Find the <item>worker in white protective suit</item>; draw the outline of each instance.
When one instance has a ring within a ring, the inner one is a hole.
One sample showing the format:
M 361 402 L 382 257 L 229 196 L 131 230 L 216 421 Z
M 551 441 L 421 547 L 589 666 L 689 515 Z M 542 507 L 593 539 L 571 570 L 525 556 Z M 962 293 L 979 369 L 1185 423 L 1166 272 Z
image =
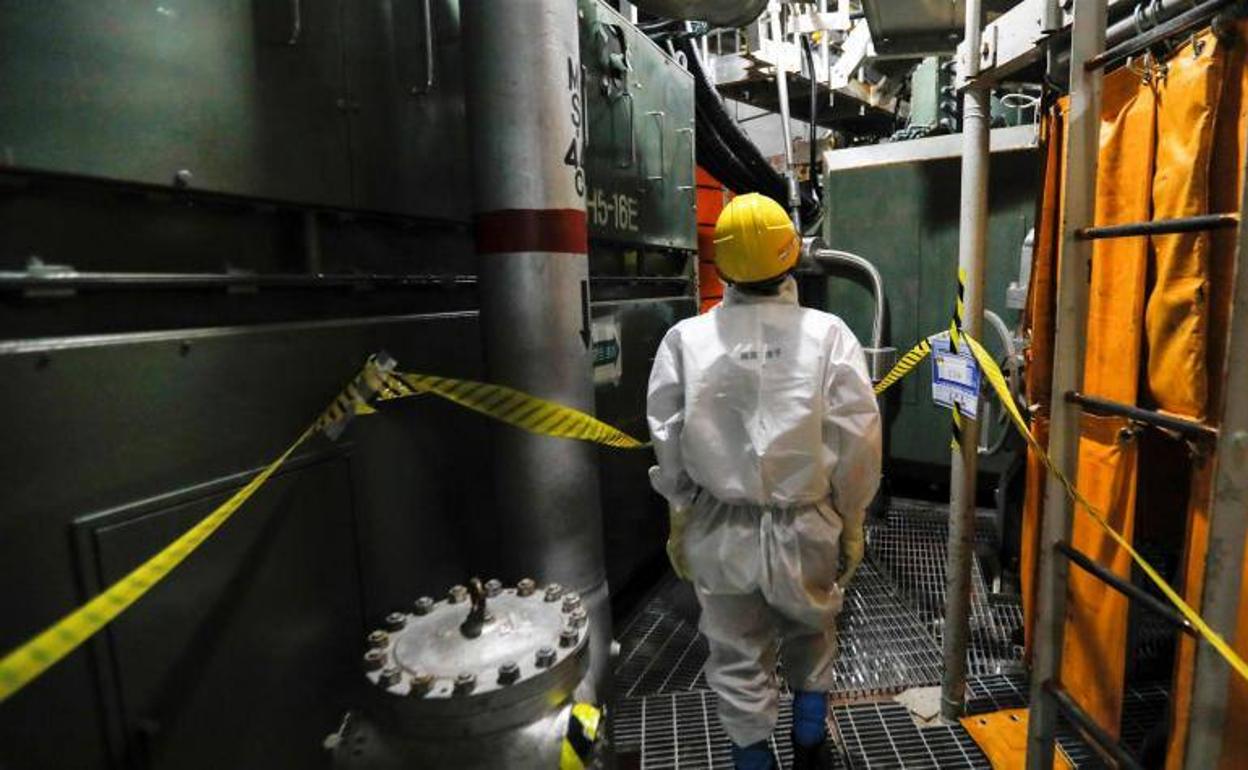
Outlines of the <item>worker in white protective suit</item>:
M 881 458 L 880 416 L 861 346 L 844 322 L 832 314 L 799 307 L 792 272 L 800 251 L 799 237 L 784 210 L 769 198 L 752 193 L 732 199 L 716 223 L 716 266 L 728 285 L 723 302 L 708 313 L 682 321 L 668 331 L 657 352 L 648 386 L 648 421 L 658 462 L 650 471 L 652 485 L 669 503 L 672 528 L 667 550 L 677 574 L 693 582 L 702 610 L 700 629 L 709 641 L 706 681 L 718 695 L 720 720 L 733 742 L 734 764 L 746 770 L 774 766 L 766 743 L 778 716 L 777 650 L 794 697 L 794 768 L 821 767 L 825 753 L 827 702 L 836 651 L 835 624 L 846 586 L 862 558 L 864 511 L 878 488 Z

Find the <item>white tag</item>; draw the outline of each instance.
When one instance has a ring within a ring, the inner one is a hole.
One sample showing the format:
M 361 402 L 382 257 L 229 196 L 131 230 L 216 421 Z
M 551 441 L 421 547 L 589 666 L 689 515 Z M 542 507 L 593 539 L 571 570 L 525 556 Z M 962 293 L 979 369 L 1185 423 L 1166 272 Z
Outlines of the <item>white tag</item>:
M 932 398 L 934 403 L 945 408 L 956 409 L 965 417 L 973 419 L 977 418 L 980 396 L 981 372 L 968 346 L 963 345 L 954 353 L 948 331 L 928 337 L 932 348 Z

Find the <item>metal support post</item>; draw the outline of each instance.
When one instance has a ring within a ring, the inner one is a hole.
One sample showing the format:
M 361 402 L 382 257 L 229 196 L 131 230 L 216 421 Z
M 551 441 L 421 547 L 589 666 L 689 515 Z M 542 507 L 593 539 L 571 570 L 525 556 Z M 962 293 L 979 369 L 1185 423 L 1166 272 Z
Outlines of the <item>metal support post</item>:
M 781 22 L 781 5 L 773 1 L 769 7 L 771 35 L 775 44 L 775 70 L 780 114 L 782 122 L 782 135 L 784 146 L 786 191 L 788 198 L 787 202 L 791 217 L 798 232 L 802 233 L 802 225 L 800 215 L 800 190 L 794 168 L 791 131 L 790 108 L 786 69 L 783 55 L 784 35 L 783 26 Z
M 978 449 L 978 420 L 963 418 L 952 457 L 950 511 L 946 573 L 946 611 L 943 644 L 944 661 L 940 712 L 946 720 L 954 720 L 963 715 L 965 694 L 966 662 L 969 623 Z M 958 274 L 963 329 L 977 340 L 981 337 L 983 318 L 983 284 L 987 229 L 990 108 L 988 89 L 973 84 L 964 91 Z M 965 40 L 969 41 L 968 50 L 978 52 L 982 21 L 981 0 L 968 0 L 966 4 Z M 969 56 L 963 82 L 971 82 L 978 72 L 978 56 Z
M 1243 502 L 1248 499 L 1248 398 L 1248 357 L 1242 352 L 1248 349 L 1248 229 L 1241 225 L 1239 229 L 1228 340 L 1223 354 L 1225 379 L 1217 448 L 1212 460 L 1216 464 L 1211 505 L 1201 613 L 1204 620 L 1229 643 L 1234 643 L 1241 589 L 1245 541 L 1248 525 Z M 1212 768 L 1220 766 L 1231 672 L 1228 663 L 1203 639 L 1197 649 L 1185 766 L 1191 768 Z M 1248 184 L 1241 189 L 1240 214 L 1248 210 Z
M 824 29 L 821 36 L 819 60 L 819 69 L 817 73 L 811 73 L 819 83 L 828 80 L 830 65 L 830 38 L 829 31 Z M 828 13 L 828 0 L 820 0 L 819 5 L 820 18 L 826 18 Z M 847 2 L 847 0 L 839 0 L 842 2 Z M 814 117 L 812 114 L 812 122 Z
M 1064 200 L 1061 224 L 1062 252 L 1057 286 L 1049 452 L 1055 467 L 1073 481 L 1077 464 L 1080 413 L 1079 405 L 1066 401 L 1065 393 L 1081 390 L 1085 347 L 1084 339 L 1090 274 L 1091 242 L 1077 238 L 1077 230 L 1093 223 L 1096 173 L 1099 147 L 1101 71 L 1088 71 L 1083 64 L 1103 50 L 1107 10 L 1103 0 L 1075 0 L 1071 41 L 1069 124 L 1062 187 Z M 1061 667 L 1068 569 L 1067 559 L 1057 550 L 1057 544 L 1069 541 L 1073 505 L 1055 474 L 1046 478 L 1044 512 L 1039 550 L 1039 566 L 1026 770 L 1052 770 L 1058 707 L 1044 683 L 1058 679 Z
M 465 0 L 461 7 L 467 73 L 466 88 L 474 189 L 474 226 L 480 278 L 481 326 L 488 379 L 591 413 L 594 409 L 583 134 L 584 113 L 577 5 L 565 0 Z M 535 435 L 501 425 L 495 428 L 491 472 L 496 502 L 494 510 L 504 575 L 509 580 L 530 576 L 545 583 L 557 582 L 581 595 L 591 618 L 591 676 L 601 684 L 607 675 L 611 627 L 604 565 L 597 454 L 589 444 Z

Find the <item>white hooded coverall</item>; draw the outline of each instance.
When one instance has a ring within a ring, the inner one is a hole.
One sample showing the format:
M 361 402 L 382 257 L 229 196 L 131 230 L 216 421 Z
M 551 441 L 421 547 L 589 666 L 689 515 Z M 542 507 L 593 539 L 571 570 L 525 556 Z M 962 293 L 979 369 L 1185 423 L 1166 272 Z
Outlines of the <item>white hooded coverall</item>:
M 675 508 L 692 508 L 682 543 L 685 562 L 702 608 L 700 628 L 710 644 L 706 681 L 719 696 L 719 716 L 728 735 L 741 747 L 769 737 L 778 714 L 777 643 L 791 690 L 828 691 L 836 649 L 835 622 L 844 595 L 836 583 L 841 526 L 859 526 L 879 483 L 881 444 L 880 415 L 860 344 L 842 320 L 833 315 L 798 306 L 795 280 L 789 277 L 776 295 L 753 295 L 729 287 L 720 306 L 671 327 L 658 349 L 649 381 L 648 420 L 658 464 L 649 471 L 653 487 Z

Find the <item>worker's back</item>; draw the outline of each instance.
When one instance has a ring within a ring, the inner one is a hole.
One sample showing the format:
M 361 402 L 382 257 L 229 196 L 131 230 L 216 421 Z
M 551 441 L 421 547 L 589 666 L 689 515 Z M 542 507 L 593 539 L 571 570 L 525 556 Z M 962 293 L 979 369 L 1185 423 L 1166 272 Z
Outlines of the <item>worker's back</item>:
M 683 393 L 683 427 L 679 440 L 684 469 L 694 484 L 723 502 L 786 506 L 823 500 L 830 495 L 830 480 L 839 462 L 835 426 L 829 423 L 838 409 L 829 399 L 859 398 L 869 387 L 861 346 L 837 316 L 798 306 L 795 281 L 787 279 L 775 294 L 751 294 L 730 287 L 722 304 L 706 314 L 681 322 L 668 333 L 658 356 L 671 355 Z M 874 399 L 863 407 L 863 418 L 873 418 Z M 656 360 L 656 375 L 651 384 L 652 391 L 664 373 Z M 837 386 L 848 378 L 856 381 L 849 390 Z

